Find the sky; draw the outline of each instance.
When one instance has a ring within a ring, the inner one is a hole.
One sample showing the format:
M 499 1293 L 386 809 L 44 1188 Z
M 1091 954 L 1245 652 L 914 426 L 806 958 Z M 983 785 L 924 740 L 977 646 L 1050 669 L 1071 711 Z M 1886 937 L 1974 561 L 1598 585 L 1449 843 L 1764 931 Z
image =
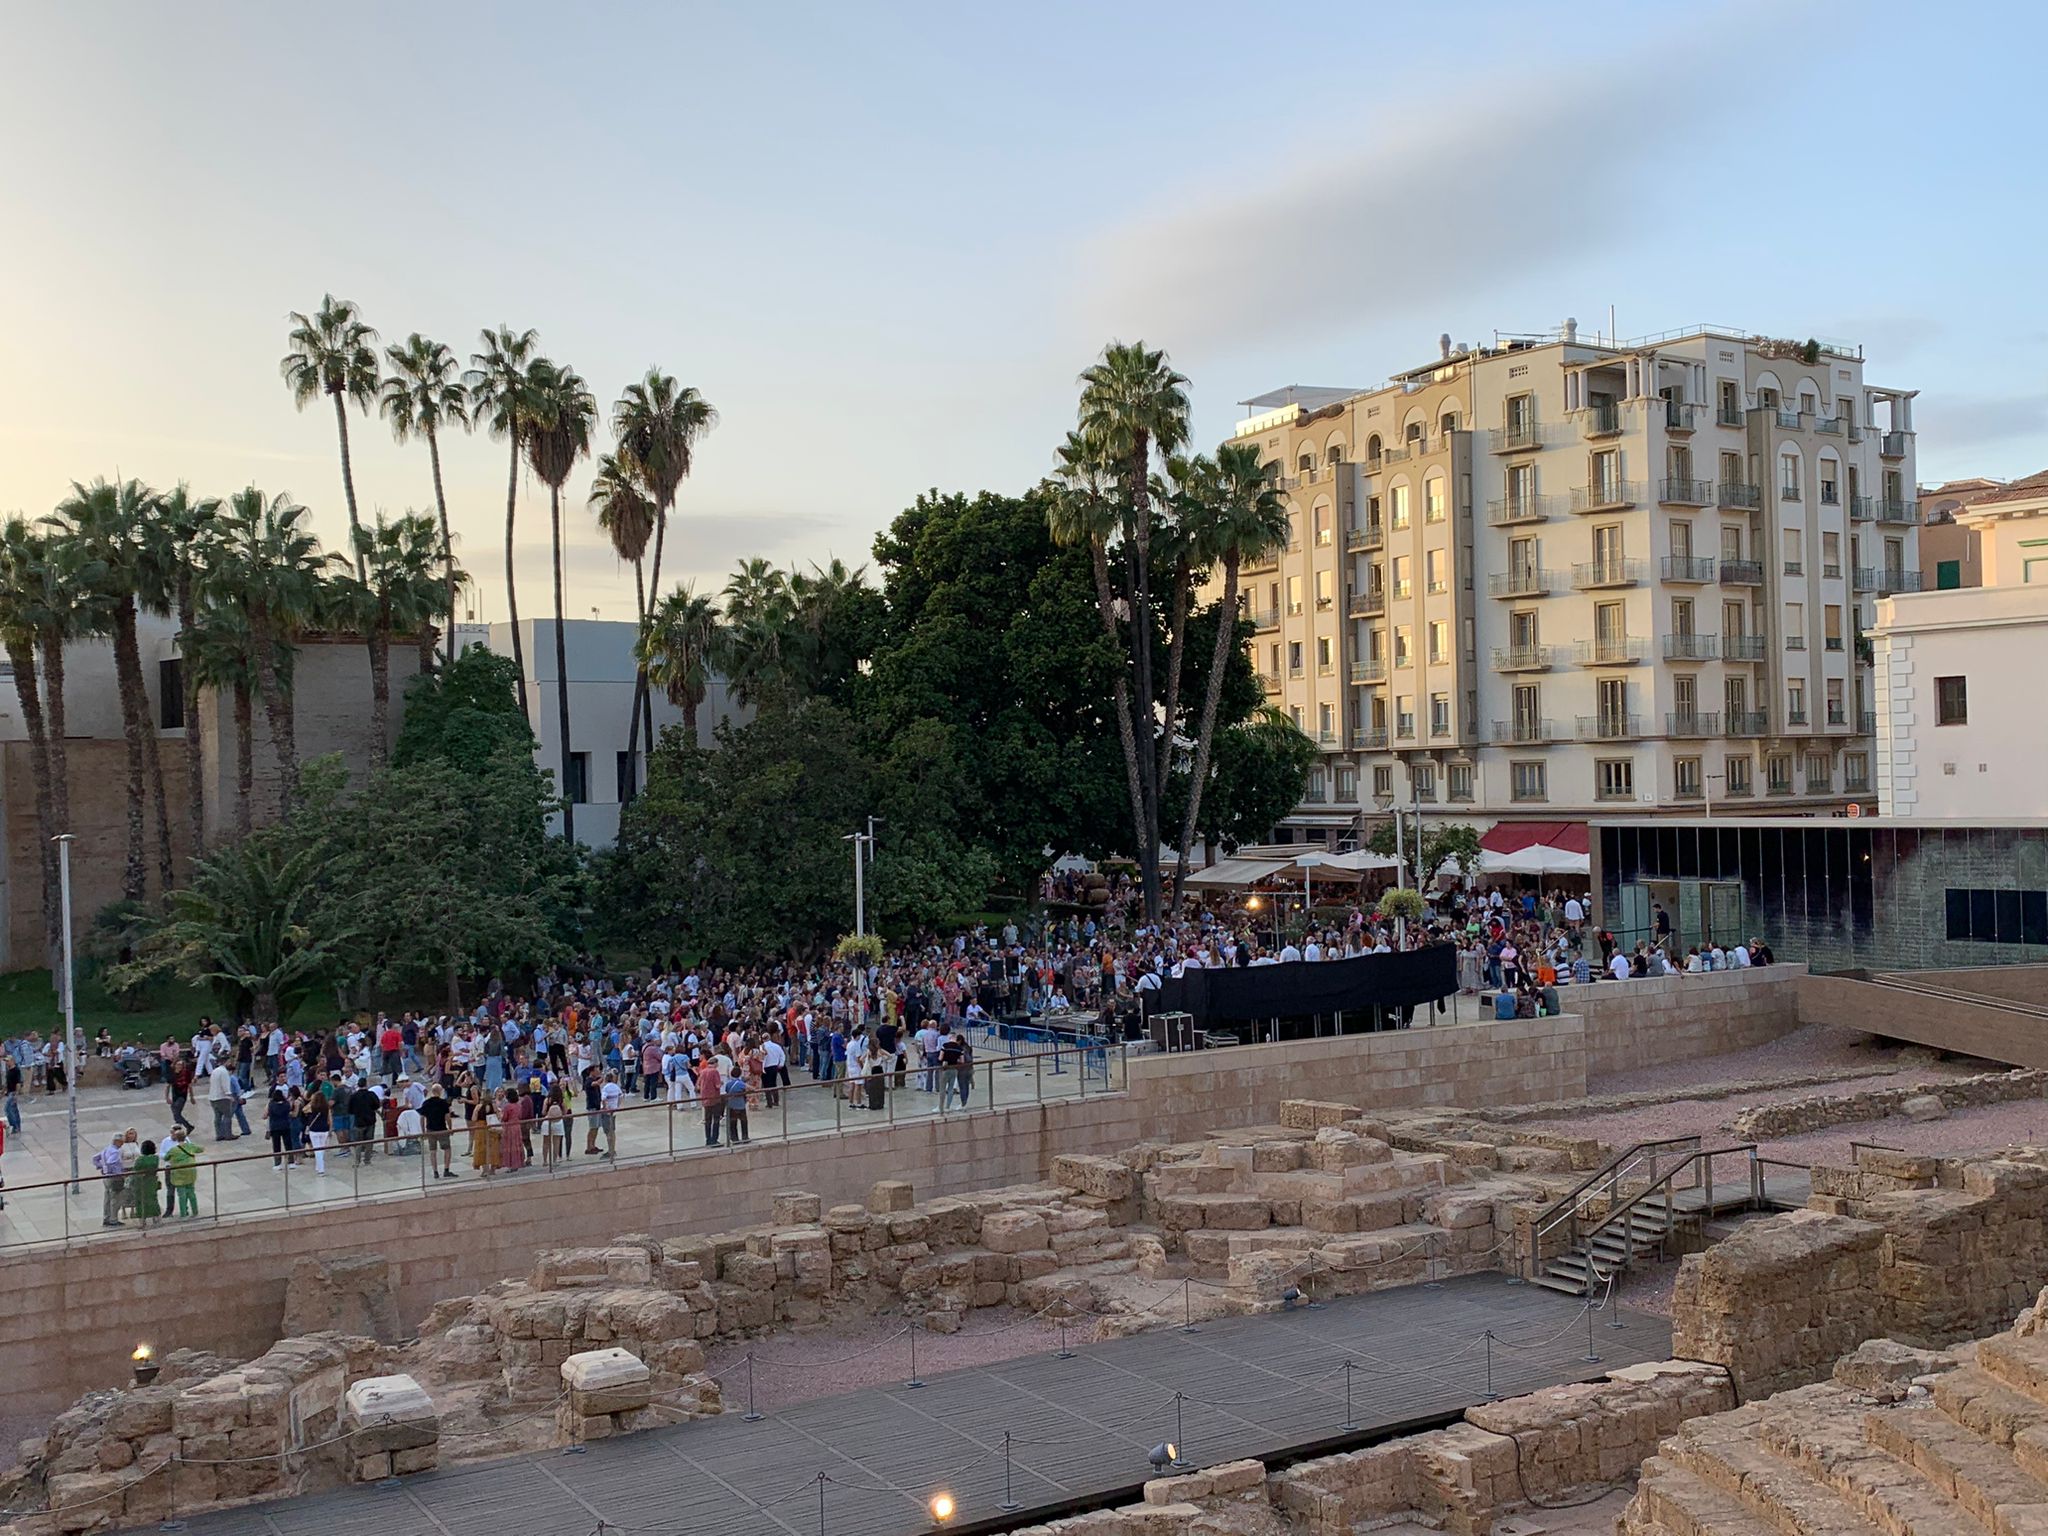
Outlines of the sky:
M 1162 346 L 1191 381 L 1197 443 L 1227 437 L 1243 398 L 1290 383 L 1361 387 L 1434 356 L 1440 332 L 1466 343 L 1615 316 L 1623 337 L 1702 323 L 1863 342 L 1872 384 L 1916 388 L 1920 478 L 2023 474 L 2048 466 L 2048 312 L 2040 284 L 2048 201 L 2037 109 L 2048 9 L 2035 3 L 1232 5 L 1197 3 L 710 4 L 213 0 L 4 0 L 0 37 L 0 513 L 49 511 L 72 481 L 120 474 L 222 495 L 249 483 L 297 497 L 336 546 L 347 530 L 331 405 L 296 410 L 278 372 L 291 312 L 344 296 L 392 343 L 417 330 L 468 355 L 485 326 L 530 327 L 608 403 L 651 366 L 676 375 L 719 408 L 669 535 L 669 574 L 714 590 L 740 558 L 865 564 L 875 534 L 925 489 L 1021 491 L 1046 473 L 1075 409 L 1075 376 L 1111 337 Z M 446 493 L 479 618 L 504 619 L 505 446 L 480 434 L 444 445 Z M 569 616 L 632 617 L 632 587 L 586 511 L 587 465 L 564 495 Z M 352 414 L 355 479 L 364 516 L 433 505 L 426 450 Z M 550 611 L 548 503 L 523 482 L 514 552 L 523 614 Z

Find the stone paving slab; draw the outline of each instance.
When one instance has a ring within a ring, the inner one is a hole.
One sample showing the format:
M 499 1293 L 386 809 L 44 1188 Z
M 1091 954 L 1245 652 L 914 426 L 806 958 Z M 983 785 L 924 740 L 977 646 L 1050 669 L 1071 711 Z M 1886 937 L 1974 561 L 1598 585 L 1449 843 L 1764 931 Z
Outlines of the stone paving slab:
M 1670 1355 L 1668 1322 L 1619 1309 L 1594 1316 L 1592 1362 L 1581 1305 L 1556 1293 L 1487 1274 L 1360 1296 L 1288 1312 L 1204 1322 L 1193 1334 L 1172 1328 L 1078 1349 L 1071 1361 L 1044 1354 L 932 1377 L 924 1388 L 879 1387 L 794 1406 L 747 1424 L 732 1390 L 725 1416 L 594 1444 L 575 1456 L 557 1450 L 405 1478 L 396 1488 L 356 1487 L 189 1520 L 190 1536 L 503 1536 L 587 1536 L 601 1524 L 647 1532 L 719 1531 L 720 1536 L 807 1536 L 820 1530 L 817 1474 L 824 1472 L 827 1536 L 908 1536 L 931 1527 L 925 1502 L 939 1490 L 955 1497 L 959 1529 L 999 1518 L 1005 1483 L 1003 1432 L 1010 1432 L 1009 1486 L 1023 1524 L 1079 1502 L 1135 1497 L 1152 1445 L 1178 1437 L 1184 1461 L 1198 1466 L 1377 1437 L 1450 1416 L 1487 1398 L 1489 1356 L 1492 1392 L 1509 1397 Z M 1346 1359 L 1350 1359 L 1350 1423 L 1346 1432 Z

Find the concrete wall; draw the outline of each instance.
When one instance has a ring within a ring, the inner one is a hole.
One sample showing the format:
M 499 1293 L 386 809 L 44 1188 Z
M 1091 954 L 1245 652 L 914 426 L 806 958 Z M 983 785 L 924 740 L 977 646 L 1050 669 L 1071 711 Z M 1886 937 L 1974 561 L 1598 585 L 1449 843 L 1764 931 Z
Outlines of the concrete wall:
M 2048 1020 L 1986 1004 L 1841 977 L 1808 977 L 1800 984 L 1798 1009 L 1801 1021 L 1848 1028 L 2019 1067 L 2048 1068 Z
M 1804 966 L 1782 965 L 1759 969 L 1649 979 L 1571 989 L 1566 1002 L 1584 1021 L 1587 1074 L 1594 1077 L 1750 1048 L 1776 1039 L 1799 1026 L 1799 985 L 1807 974 Z
M 2048 966 L 2036 966 L 1947 969 L 1925 978 L 1951 991 L 2048 1007 Z

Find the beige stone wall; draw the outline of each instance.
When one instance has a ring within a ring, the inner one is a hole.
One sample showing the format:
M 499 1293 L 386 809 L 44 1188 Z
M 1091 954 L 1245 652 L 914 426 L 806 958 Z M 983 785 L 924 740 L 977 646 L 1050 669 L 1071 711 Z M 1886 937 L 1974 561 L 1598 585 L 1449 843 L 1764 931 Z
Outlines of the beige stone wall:
M 1800 983 L 1798 1009 L 1801 1023 L 1821 1023 L 1865 1032 L 2020 1067 L 2048 1069 L 2048 1034 L 2039 1018 L 1956 996 L 1947 997 L 1843 977 L 1809 976 Z
M 1756 969 L 1650 979 L 1570 989 L 1564 996 L 1565 1005 L 1584 1020 L 1587 1072 L 1595 1077 L 1756 1047 L 1783 1036 L 1799 1026 L 1798 988 L 1806 973 L 1804 966 L 1782 965 Z
M 2048 1006 L 2048 966 L 1996 966 L 1952 969 L 1920 974 L 1923 979 L 1949 989 L 1989 998 L 2014 1001 L 2037 1006 Z

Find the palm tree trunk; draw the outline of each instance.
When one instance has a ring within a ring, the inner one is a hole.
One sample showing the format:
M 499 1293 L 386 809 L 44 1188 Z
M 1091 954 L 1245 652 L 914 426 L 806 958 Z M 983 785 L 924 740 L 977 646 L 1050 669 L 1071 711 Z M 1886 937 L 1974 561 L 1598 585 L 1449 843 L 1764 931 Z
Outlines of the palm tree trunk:
M 648 586 L 649 602 L 660 602 L 660 575 L 671 503 L 664 503 L 657 511 L 654 550 Z M 652 726 L 652 708 L 650 687 L 647 669 L 643 664 L 636 671 L 636 695 L 642 712 L 645 752 L 650 762 L 655 748 L 655 738 Z M 694 709 L 691 728 L 694 741 Z
M 144 745 L 147 724 L 132 597 L 124 599 L 115 609 L 112 636 L 125 749 L 127 782 L 127 843 L 122 886 L 124 899 L 141 902 L 146 896 L 146 847 L 145 816 L 148 776 Z
M 387 605 L 380 605 L 379 613 L 371 625 L 367 641 L 371 677 L 372 766 L 382 768 L 388 761 L 390 631 Z
M 428 676 L 433 671 L 437 654 L 431 625 L 423 623 L 416 639 L 417 657 L 416 666 L 417 676 Z
M 550 485 L 555 619 L 556 686 L 564 834 L 568 842 L 575 843 L 574 806 L 569 793 L 569 769 L 572 757 L 572 747 L 566 664 L 564 566 L 560 507 L 560 485 Z
M 1128 683 L 1120 667 L 1114 690 L 1117 724 L 1126 767 L 1127 788 L 1130 795 L 1134 835 L 1142 838 L 1146 819 L 1136 734 L 1130 703 Z M 1099 615 L 1112 646 L 1122 651 L 1108 569 L 1106 546 L 1102 538 L 1091 539 L 1091 558 Z
M 299 779 L 295 734 L 295 703 L 283 687 L 267 610 L 261 606 L 251 611 L 250 621 L 258 684 L 271 734 L 279 772 L 279 816 L 288 815 L 298 801 Z
M 1234 546 L 1224 553 L 1224 588 L 1219 602 L 1217 635 L 1197 736 L 1186 811 L 1177 847 L 1175 896 L 1177 901 L 1185 887 L 1186 873 L 1212 751 L 1214 730 L 1226 667 L 1237 635 L 1239 552 Z
M 195 866 L 205 852 L 204 779 L 203 743 L 199 714 L 200 676 L 191 654 L 191 640 L 197 625 L 190 568 L 180 571 L 177 598 L 181 687 L 183 696 L 184 748 L 187 776 L 189 867 Z
M 1192 590 L 1192 571 L 1183 557 L 1175 562 L 1169 625 L 1169 649 L 1163 711 L 1163 728 L 1159 745 L 1155 781 L 1164 788 L 1170 774 L 1183 664 L 1185 627 L 1191 606 Z
M 349 439 L 345 410 L 345 398 L 339 391 L 332 395 L 336 412 L 344 492 L 351 533 L 351 546 L 354 550 L 358 581 L 365 579 L 366 573 L 365 555 L 359 541 L 360 525 L 353 482 Z
M 237 786 L 236 822 L 238 836 L 246 838 L 252 830 L 253 771 L 253 701 L 250 688 L 246 680 L 238 680 L 233 686 L 233 713 L 236 735 L 236 764 Z
M 644 688 L 645 664 L 639 666 L 629 722 L 627 749 L 629 754 L 637 752 L 640 735 L 640 724 L 643 701 L 651 714 L 651 700 L 647 699 Z M 640 633 L 644 631 L 648 617 L 647 590 L 644 578 L 644 561 L 635 559 L 636 590 L 636 642 Z
M 518 472 L 520 460 L 517 431 L 515 427 L 509 434 L 511 444 L 508 486 L 505 555 L 508 610 L 513 658 L 517 672 L 518 695 L 522 716 L 528 715 L 529 705 L 517 604 L 514 562 L 514 545 Z
M 684 725 L 691 744 L 697 745 L 697 732 L 698 702 L 694 699 L 687 699 L 682 707 Z
M 66 661 L 61 633 L 46 630 L 39 636 L 44 682 L 53 811 L 59 831 L 71 831 L 68 780 L 68 750 L 66 742 L 67 721 L 65 695 Z
M 51 790 L 49 743 L 35 667 L 33 646 L 27 638 L 9 634 L 5 650 L 13 671 L 15 688 L 30 746 L 34 799 L 39 834 L 46 960 L 54 976 L 60 962 L 62 941 L 56 837 L 58 832 Z
M 443 638 L 446 658 L 451 664 L 455 655 L 456 598 L 455 571 L 452 555 L 452 538 L 446 506 L 436 432 L 430 427 L 426 433 L 430 454 L 437 511 L 441 535 L 444 568 L 446 632 Z M 430 653 L 429 648 L 422 646 L 422 671 Z
M 1132 650 L 1135 662 L 1135 693 L 1132 710 L 1142 730 L 1141 783 L 1145 790 L 1145 821 L 1138 850 L 1144 908 L 1148 921 L 1157 921 L 1161 912 L 1158 850 L 1160 782 L 1155 774 L 1152 732 L 1157 729 L 1152 663 L 1152 623 L 1150 549 L 1152 531 L 1150 501 L 1146 478 L 1150 447 L 1149 434 L 1139 432 L 1134 443 L 1129 480 L 1133 519 L 1132 560 Z

